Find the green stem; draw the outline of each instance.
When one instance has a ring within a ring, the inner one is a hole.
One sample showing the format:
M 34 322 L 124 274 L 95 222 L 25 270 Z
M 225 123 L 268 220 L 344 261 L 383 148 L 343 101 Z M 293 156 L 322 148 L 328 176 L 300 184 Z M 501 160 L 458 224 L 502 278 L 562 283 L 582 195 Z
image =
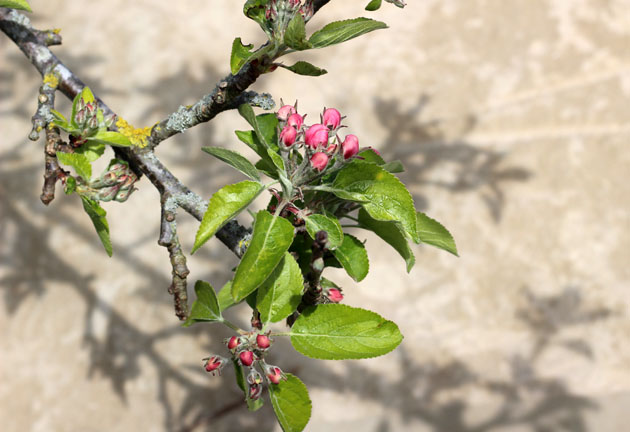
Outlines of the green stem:
M 246 334 L 247 332 L 237 326 L 224 318 L 222 318 L 222 320 L 218 322 L 220 322 L 226 326 L 234 330 L 240 334 Z

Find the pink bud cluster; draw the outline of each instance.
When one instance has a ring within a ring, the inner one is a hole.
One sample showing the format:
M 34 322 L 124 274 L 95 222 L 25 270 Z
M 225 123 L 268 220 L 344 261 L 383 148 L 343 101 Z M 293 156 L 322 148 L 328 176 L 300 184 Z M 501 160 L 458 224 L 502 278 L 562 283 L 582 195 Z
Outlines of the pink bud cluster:
M 262 393 L 263 387 L 263 376 L 256 370 L 257 366 L 267 379 L 267 382 L 271 384 L 277 384 L 286 377 L 280 368 L 276 366 L 269 365 L 263 360 L 267 351 L 272 345 L 272 339 L 270 339 L 268 334 L 262 333 L 252 332 L 238 336 L 233 336 L 225 340 L 225 343 L 232 355 L 232 359 L 250 371 L 247 376 L 248 390 L 248 397 L 254 400 L 259 398 Z M 214 355 L 204 359 L 204 367 L 207 372 L 214 373 L 219 373 L 228 360 L 220 356 Z
M 347 134 L 342 142 L 337 134 L 342 125 L 343 118 L 340 112 L 334 108 L 326 108 L 321 115 L 319 123 L 308 125 L 304 123 L 305 117 L 297 112 L 296 105 L 284 105 L 275 113 L 280 122 L 279 144 L 286 149 L 293 149 L 303 145 L 307 152 L 311 166 L 315 170 L 321 172 L 329 165 L 330 160 L 340 153 L 344 161 L 353 158 L 359 151 L 359 140 L 356 135 Z
M 307 22 L 313 16 L 314 12 L 313 0 L 271 0 L 267 5 L 265 13 L 265 18 L 270 21 L 275 22 L 280 21 L 286 26 L 296 12 L 298 12 Z

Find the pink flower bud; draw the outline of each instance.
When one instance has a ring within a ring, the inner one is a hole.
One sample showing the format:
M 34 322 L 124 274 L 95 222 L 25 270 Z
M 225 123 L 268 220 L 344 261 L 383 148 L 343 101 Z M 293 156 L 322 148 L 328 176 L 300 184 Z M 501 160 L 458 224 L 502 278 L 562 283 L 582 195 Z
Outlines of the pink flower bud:
M 323 116 L 323 124 L 332 129 L 335 129 L 339 127 L 341 120 L 341 114 L 337 109 L 333 108 L 329 108 L 324 111 Z
M 250 366 L 252 365 L 254 360 L 254 356 L 253 352 L 249 351 L 244 351 L 239 354 L 239 358 L 243 366 Z
M 329 156 L 322 152 L 318 152 L 314 154 L 313 155 L 310 160 L 311 165 L 315 170 L 319 171 L 323 171 L 325 168 L 328 162 L 329 158 Z
M 269 381 L 274 384 L 278 384 L 281 380 L 286 380 L 286 376 L 285 376 L 280 368 L 275 366 L 267 366 L 265 370 L 266 375 Z
M 287 147 L 289 147 L 294 144 L 297 136 L 297 132 L 295 128 L 289 125 L 288 125 L 283 128 L 283 129 L 280 134 L 279 138 L 282 143 Z
M 328 141 L 328 128 L 322 124 L 316 124 L 311 126 L 306 130 L 305 135 L 305 144 L 312 148 L 315 149 L 320 145 L 327 145 Z
M 228 349 L 233 350 L 237 347 L 238 347 L 239 343 L 240 342 L 238 337 L 234 336 L 232 336 L 229 340 L 227 344 Z
M 342 301 L 344 297 L 340 290 L 335 288 L 330 288 L 328 291 L 327 297 L 328 297 L 330 301 L 334 303 L 338 303 Z
M 293 126 L 296 130 L 300 130 L 303 124 L 303 118 L 300 114 L 296 113 L 294 113 L 289 116 L 287 121 L 289 126 Z
M 262 334 L 258 334 L 256 338 L 256 343 L 259 348 L 264 349 L 268 349 L 271 344 L 271 342 L 268 336 Z
M 278 111 L 276 115 L 280 121 L 287 121 L 288 117 L 292 114 L 296 113 L 296 110 L 294 106 L 290 105 L 283 105 Z
M 345 138 L 344 142 L 342 143 L 343 153 L 344 159 L 348 159 L 352 157 L 358 153 L 359 149 L 359 141 L 357 137 L 352 134 L 348 134 Z
M 218 356 L 211 356 L 213 357 L 206 358 L 204 367 L 206 371 L 213 374 L 216 372 L 220 374 L 222 369 L 226 362 L 225 358 Z
M 328 155 L 332 155 L 337 149 L 337 144 L 331 144 L 327 149 L 326 147 L 326 152 Z
M 249 387 L 249 397 L 251 400 L 255 400 L 259 399 L 262 393 L 263 387 L 259 384 L 250 384 Z

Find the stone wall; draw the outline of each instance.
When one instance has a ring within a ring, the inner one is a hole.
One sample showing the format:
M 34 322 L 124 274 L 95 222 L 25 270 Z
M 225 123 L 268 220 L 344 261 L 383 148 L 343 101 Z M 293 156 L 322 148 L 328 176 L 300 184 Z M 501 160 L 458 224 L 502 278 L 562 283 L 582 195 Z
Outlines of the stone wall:
M 314 119 L 323 105 L 338 107 L 363 144 L 375 146 L 389 159 L 402 159 L 408 170 L 401 178 L 411 187 L 417 206 L 447 225 L 457 239 L 461 258 L 424 246 L 414 247 L 418 266 L 407 276 L 401 259 L 376 238 L 367 236 L 372 272 L 359 286 L 339 271 L 349 304 L 371 308 L 399 324 L 406 338 L 399 349 L 385 357 L 364 361 L 328 362 L 308 360 L 293 352 L 273 360 L 301 377 L 310 388 L 314 408 L 309 430 L 466 432 L 625 431 L 630 399 L 630 182 L 626 181 L 630 166 L 630 8 L 627 0 L 411 0 L 404 11 L 387 4 L 373 16 L 391 27 L 337 47 L 297 56 L 327 69 L 329 74 L 319 78 L 300 77 L 281 70 L 261 78 L 254 88 L 291 102 L 299 97 L 300 108 Z M 47 209 L 39 201 L 43 169 L 42 144 L 28 141 L 29 120 L 35 108 L 39 77 L 15 46 L 0 35 L 0 417 L 3 431 L 277 431 L 270 406 L 251 416 L 243 408 L 230 371 L 220 378 L 210 378 L 200 369 L 200 358 L 220 349 L 224 330 L 199 326 L 184 330 L 176 322 L 167 290 L 170 272 L 166 252 L 158 246 L 159 208 L 157 192 L 144 180 L 126 205 L 107 205 L 115 256 L 108 260 L 76 197 L 59 196 Z M 261 42 L 259 29 L 240 14 L 242 1 L 104 1 L 32 0 L 34 24 L 40 28 L 61 27 L 65 44 L 54 51 L 119 113 L 136 126 L 151 125 L 182 104 L 193 103 L 227 73 L 231 41 L 238 35 L 246 42 Z M 207 198 L 224 183 L 238 181 L 239 176 L 198 149 L 205 144 L 242 149 L 232 131 L 246 126 L 236 112 L 228 112 L 161 145 L 158 153 L 177 174 Z M 221 287 L 238 261 L 215 239 L 190 260 L 191 280 L 204 279 Z M 312 23 L 314 29 L 331 20 L 362 15 L 367 0 L 328 5 Z M 184 216 L 179 230 L 189 251 L 197 224 Z M 235 310 L 233 319 L 245 323 L 245 310 Z

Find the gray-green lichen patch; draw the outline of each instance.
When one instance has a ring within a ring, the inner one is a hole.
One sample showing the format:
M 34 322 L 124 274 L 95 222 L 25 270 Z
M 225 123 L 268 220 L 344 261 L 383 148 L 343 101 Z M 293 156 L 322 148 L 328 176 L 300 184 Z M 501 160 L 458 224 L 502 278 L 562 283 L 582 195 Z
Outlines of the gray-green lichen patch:
M 191 127 L 195 125 L 195 116 L 192 110 L 183 105 L 179 107 L 177 111 L 169 116 L 166 126 L 167 129 L 173 130 L 178 132 L 182 132 Z
M 17 12 L 17 11 L 12 9 L 9 13 L 9 19 L 14 22 L 18 24 L 28 28 L 32 28 L 31 22 L 29 18 L 25 15 Z
M 266 110 L 270 110 L 274 108 L 276 104 L 273 98 L 270 93 L 265 93 L 259 94 L 255 93 L 249 101 L 250 105 L 262 108 Z
M 198 209 L 202 215 L 206 212 L 208 206 L 208 202 L 202 199 L 200 196 L 193 192 L 188 192 L 190 193 L 179 195 L 177 197 L 177 204 L 182 207 L 187 208 L 191 208 Z

